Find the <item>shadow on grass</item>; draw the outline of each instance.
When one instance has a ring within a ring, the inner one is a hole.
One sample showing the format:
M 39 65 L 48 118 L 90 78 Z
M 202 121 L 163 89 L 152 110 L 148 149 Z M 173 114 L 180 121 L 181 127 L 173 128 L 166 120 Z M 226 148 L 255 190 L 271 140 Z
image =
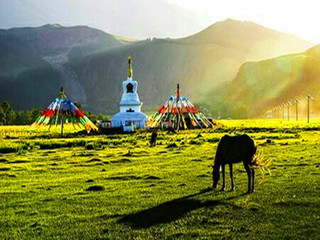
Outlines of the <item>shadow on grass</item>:
M 180 218 L 187 213 L 197 209 L 209 207 L 214 207 L 220 204 L 222 201 L 229 200 L 239 197 L 244 195 L 236 196 L 221 200 L 215 200 L 203 201 L 192 199 L 190 198 L 204 194 L 213 190 L 208 188 L 204 189 L 197 193 L 180 198 L 172 200 L 151 208 L 127 215 L 118 220 L 118 222 L 123 223 L 129 225 L 133 228 L 137 229 L 142 228 L 147 228 L 156 225 L 164 223 L 168 223 Z

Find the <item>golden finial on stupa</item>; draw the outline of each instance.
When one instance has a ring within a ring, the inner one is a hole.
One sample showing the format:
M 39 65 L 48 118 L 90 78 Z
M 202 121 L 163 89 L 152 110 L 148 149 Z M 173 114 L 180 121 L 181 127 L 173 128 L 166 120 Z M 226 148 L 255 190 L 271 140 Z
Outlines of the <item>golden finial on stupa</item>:
M 133 76 L 132 63 L 132 59 L 130 55 L 128 57 L 128 78 L 132 78 Z

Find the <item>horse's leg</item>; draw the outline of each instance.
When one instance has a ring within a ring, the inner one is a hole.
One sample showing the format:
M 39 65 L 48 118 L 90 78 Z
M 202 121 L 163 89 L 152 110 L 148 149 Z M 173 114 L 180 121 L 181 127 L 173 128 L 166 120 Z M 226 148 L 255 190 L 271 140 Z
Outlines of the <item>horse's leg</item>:
M 244 166 L 248 176 L 248 189 L 247 193 L 250 193 L 252 188 L 250 187 L 252 187 L 251 182 L 251 170 L 248 164 L 246 163 L 244 163 Z
M 222 170 L 223 184 L 221 190 L 222 191 L 226 190 L 225 189 L 225 184 L 226 186 L 225 181 L 225 164 L 222 164 L 221 166 Z
M 255 172 L 254 168 L 251 168 L 252 178 L 252 185 L 251 192 L 254 192 L 254 188 L 255 178 Z
M 230 173 L 231 185 L 231 191 L 234 191 L 235 188 L 234 183 L 233 174 L 233 170 L 232 163 L 230 163 L 229 166 Z

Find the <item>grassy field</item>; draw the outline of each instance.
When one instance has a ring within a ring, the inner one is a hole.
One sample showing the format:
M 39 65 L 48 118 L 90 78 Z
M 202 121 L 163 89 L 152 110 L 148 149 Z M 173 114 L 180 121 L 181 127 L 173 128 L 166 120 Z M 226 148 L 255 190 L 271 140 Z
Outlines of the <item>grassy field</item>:
M 248 121 L 221 121 L 221 126 L 214 129 L 181 131 L 174 135 L 159 131 L 157 146 L 149 147 L 150 133 L 146 132 L 124 135 L 90 136 L 80 133 L 71 133 L 60 139 L 57 132 L 48 132 L 44 130 L 38 133 L 26 127 L 0 127 L 0 239 L 189 239 L 193 238 L 204 239 L 320 239 L 320 148 L 319 143 L 320 121 L 314 121 L 309 124 L 302 122 L 297 123 L 277 120 L 252 120 Z M 267 172 L 264 177 L 257 171 L 256 193 L 245 195 L 247 188 L 247 177 L 242 164 L 234 164 L 234 172 L 236 191 L 230 193 L 230 180 L 227 174 L 227 191 L 211 190 L 212 181 L 210 164 L 212 164 L 218 140 L 226 133 L 233 134 L 246 133 L 253 137 L 266 158 L 272 160 L 271 175 Z

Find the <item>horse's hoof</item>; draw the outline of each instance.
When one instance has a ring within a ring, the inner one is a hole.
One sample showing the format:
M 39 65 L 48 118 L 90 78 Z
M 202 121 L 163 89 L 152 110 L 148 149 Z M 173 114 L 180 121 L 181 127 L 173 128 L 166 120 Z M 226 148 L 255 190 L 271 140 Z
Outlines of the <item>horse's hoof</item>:
M 235 188 L 231 188 L 230 192 L 231 190 L 231 192 L 235 191 Z
M 221 190 L 219 191 L 224 191 L 225 189 L 226 188 L 221 188 Z

